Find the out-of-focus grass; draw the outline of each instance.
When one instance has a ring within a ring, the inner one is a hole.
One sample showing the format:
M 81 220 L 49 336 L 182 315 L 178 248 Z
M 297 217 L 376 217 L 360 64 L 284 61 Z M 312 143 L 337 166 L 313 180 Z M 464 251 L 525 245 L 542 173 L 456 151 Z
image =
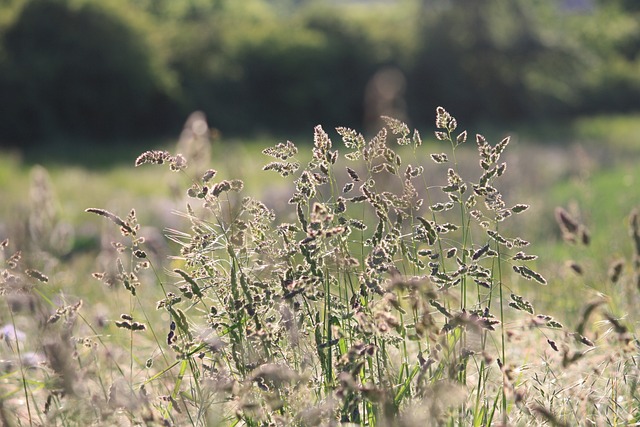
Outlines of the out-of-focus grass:
M 604 144 L 610 148 L 627 152 L 640 153 L 640 112 L 635 114 L 615 115 L 605 115 L 590 117 L 586 117 L 576 120 L 572 126 L 572 132 L 576 138 L 587 140 L 597 144 Z
M 128 149 L 117 156 L 109 166 L 105 163 L 97 167 L 95 162 L 101 157 L 108 158 L 110 151 L 106 148 L 98 150 L 89 161 L 87 165 L 80 165 L 72 158 L 68 163 L 62 162 L 60 157 L 53 158 L 48 163 L 46 156 L 30 157 L 24 158 L 14 153 L 0 153 L 0 196 L 3 201 L 0 211 L 0 219 L 12 215 L 19 207 L 29 204 L 30 169 L 37 164 L 43 165 L 49 172 L 59 204 L 60 212 L 65 218 L 75 223 L 86 217 L 84 209 L 91 206 L 106 205 L 110 206 L 115 210 L 122 207 L 125 211 L 133 207 L 138 207 L 142 215 L 150 201 L 165 198 L 175 198 L 176 187 L 180 188 L 180 196 L 182 191 L 184 178 L 160 168 L 144 167 L 134 168 L 135 158 L 145 149 Z M 252 180 L 250 188 L 261 192 L 277 179 L 270 180 L 270 175 L 256 173 L 261 172 L 263 157 L 260 153 L 261 149 L 270 145 L 273 141 L 255 141 L 246 143 L 241 142 L 219 143 L 214 144 L 211 165 L 223 177 L 231 177 Z M 176 151 L 172 145 L 159 143 L 152 149 L 164 149 Z
M 524 222 L 524 227 L 530 227 L 528 235 L 537 235 L 538 239 L 532 239 L 532 251 L 540 256 L 536 266 L 551 279 L 546 289 L 522 283 L 531 291 L 527 295 L 536 306 L 540 306 L 564 318 L 571 319 L 578 315 L 583 299 L 575 299 L 575 295 L 594 295 L 598 292 L 611 294 L 606 273 L 611 262 L 624 257 L 629 258 L 633 253 L 632 241 L 629 237 L 628 219 L 631 209 L 640 206 L 637 189 L 640 184 L 640 170 L 632 162 L 615 167 L 596 171 L 591 175 L 582 179 L 569 179 L 557 183 L 542 194 L 537 194 L 529 202 L 533 204 L 531 222 Z M 564 207 L 589 229 L 591 240 L 589 245 L 571 244 L 562 241 L 560 230 L 555 222 L 553 210 L 558 206 Z M 576 274 L 568 265 L 572 261 L 584 269 L 583 275 Z

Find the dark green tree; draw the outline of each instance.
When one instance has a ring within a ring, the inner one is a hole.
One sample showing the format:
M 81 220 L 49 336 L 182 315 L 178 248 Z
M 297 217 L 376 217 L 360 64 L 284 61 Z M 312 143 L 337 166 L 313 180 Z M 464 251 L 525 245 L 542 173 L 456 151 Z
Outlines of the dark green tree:
M 56 135 L 61 136 L 109 138 L 148 133 L 160 128 L 174 112 L 171 107 L 171 88 L 169 76 L 143 32 L 124 18 L 125 11 L 104 7 L 99 3 L 58 0 L 32 0 L 27 2 L 12 26 L 5 32 L 4 43 L 7 74 L 3 80 L 4 101 L 10 103 L 8 113 L 0 117 L 0 130 L 4 138 L 31 140 Z
M 533 3 L 519 0 L 506 2 L 498 0 L 423 1 L 422 47 L 409 77 L 412 111 L 430 110 L 443 103 L 452 104 L 461 117 L 471 119 L 486 118 L 514 120 L 532 116 L 549 116 L 569 109 L 577 97 L 580 65 L 579 50 L 570 35 L 563 33 L 559 11 L 551 2 L 545 1 Z

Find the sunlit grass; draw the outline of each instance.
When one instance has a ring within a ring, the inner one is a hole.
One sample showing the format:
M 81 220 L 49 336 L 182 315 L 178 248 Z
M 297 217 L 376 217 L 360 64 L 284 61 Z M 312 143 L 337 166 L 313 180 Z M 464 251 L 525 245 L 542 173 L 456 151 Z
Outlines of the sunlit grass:
M 31 196 L 34 180 L 43 170 L 22 164 L 17 157 L 0 156 L 0 217 L 13 248 L 24 248 L 24 268 L 6 270 L 17 277 L 25 297 L 4 281 L 16 317 L 0 316 L 0 320 L 38 339 L 24 342 L 21 351 L 39 351 L 39 341 L 67 356 L 86 385 L 60 395 L 60 380 L 71 374 L 49 361 L 38 374 L 28 369 L 6 371 L 3 400 L 13 407 L 22 425 L 52 419 L 65 425 L 100 418 L 133 422 L 148 417 L 190 424 L 228 425 L 313 419 L 312 408 L 322 421 L 335 417 L 368 425 L 383 425 L 383 417 L 393 413 L 403 425 L 420 425 L 432 415 L 453 426 L 505 421 L 519 425 L 536 425 L 546 418 L 557 425 L 580 423 L 584 416 L 616 426 L 640 421 L 640 406 L 633 391 L 638 378 L 635 304 L 638 300 L 633 259 L 637 254 L 629 235 L 629 214 L 639 203 L 633 196 L 640 174 L 629 155 L 625 162 L 600 166 L 597 157 L 577 159 L 576 151 L 510 146 L 505 179 L 497 181 L 508 207 L 520 202 L 533 204 L 528 213 L 490 224 L 506 236 L 533 239 L 526 252 L 541 255 L 526 265 L 547 278 L 547 287 L 527 280 L 513 268 L 512 251 L 489 239 L 487 246 L 501 255 L 492 263 L 480 250 L 487 236 L 462 207 L 452 215 L 421 213 L 433 225 L 449 221 L 460 224 L 463 231 L 435 237 L 433 243 L 416 239 L 413 228 L 397 226 L 399 234 L 384 225 L 379 237 L 372 236 L 379 220 L 369 209 L 349 207 L 347 219 L 362 219 L 369 231 L 333 220 L 342 211 L 338 200 L 353 177 L 325 159 L 329 188 L 319 186 L 300 213 L 288 203 L 293 183 L 261 169 L 268 159 L 260 152 L 275 141 L 265 140 L 242 144 L 214 140 L 207 166 L 218 170 L 210 184 L 188 173 L 172 173 L 161 167 L 120 164 L 104 171 L 56 164 L 48 168 L 55 211 L 46 215 L 46 198 Z M 421 147 L 398 148 L 394 162 L 425 166 L 419 190 L 438 198 L 446 166 L 435 164 L 427 154 L 448 151 L 452 142 L 429 140 Z M 471 279 L 447 288 L 453 277 L 436 276 L 410 256 L 427 247 L 439 256 L 431 259 L 451 272 L 462 262 L 478 261 L 490 269 L 490 291 L 472 287 Z M 391 268 L 371 277 L 371 288 L 358 288 L 362 270 L 341 264 L 334 254 L 351 255 L 362 266 L 376 266 L 387 254 L 370 249 L 366 236 L 380 246 L 404 243 Z M 553 213 L 560 205 L 590 231 L 589 245 L 563 243 Z M 454 148 L 451 166 L 472 183 L 481 175 L 475 143 Z M 67 222 L 77 230 L 73 250 L 56 249 L 57 235 L 30 231 L 29 224 L 42 220 L 53 229 Z M 502 321 L 497 331 L 477 335 L 467 313 L 484 307 Z M 218 182 L 243 179 L 243 193 L 266 203 L 242 206 L 234 193 L 207 194 Z M 84 211 L 89 207 L 105 208 L 137 232 L 120 236 L 116 223 Z M 377 184 L 396 192 L 402 174 L 371 173 L 372 163 L 358 171 L 375 176 Z M 270 227 L 268 210 L 297 229 L 281 241 Z M 311 141 L 319 151 L 318 137 L 296 142 L 301 150 L 296 158 L 303 166 L 311 160 Z M 311 231 L 303 232 L 303 221 L 317 221 L 323 251 L 305 248 L 316 240 Z M 527 314 L 529 300 L 538 314 L 550 315 L 565 326 L 560 331 Z M 414 336 L 423 313 L 439 319 L 429 335 Z M 285 311 L 295 312 L 299 346 L 291 346 Z M 49 275 L 47 283 L 35 283 L 27 268 L 36 267 Z M 51 346 L 51 338 L 72 334 L 71 348 Z M 154 231 L 171 236 L 175 242 L 154 247 Z M 611 262 L 624 261 L 620 279 L 611 279 Z M 273 296 L 285 293 L 300 304 L 297 310 Z M 354 227 L 346 240 L 333 236 L 346 224 Z M 81 403 L 80 397 L 93 396 L 94 412 Z M 134 273 L 139 285 L 124 284 L 124 274 Z M 363 333 L 358 324 L 370 319 L 373 333 Z M 184 300 L 168 310 L 171 292 Z M 201 259 L 197 256 L 201 242 L 210 242 Z M 379 207 L 378 215 L 391 221 L 392 213 Z M 119 275 L 111 282 L 91 272 Z M 185 190 L 191 186 L 199 196 L 185 199 Z M 584 269 L 581 276 L 569 267 L 570 260 Z M 453 318 L 467 326 L 442 327 Z M 5 359 L 14 358 L 13 347 L 3 348 Z M 133 323 L 145 325 L 144 332 L 128 330 Z M 499 368 L 495 359 L 506 359 L 509 365 Z M 597 307 L 591 315 L 584 312 L 589 303 Z M 57 310 L 60 322 L 46 321 Z M 549 175 L 535 175 L 546 164 Z M 111 242 L 124 245 L 119 255 Z M 445 282 L 428 290 L 419 286 Z M 266 335 L 255 334 L 267 323 Z M 196 210 L 186 215 L 188 201 Z M 269 363 L 259 356 L 266 348 Z M 349 151 L 340 145 L 340 159 Z M 31 406 L 19 405 L 23 395 Z M 382 295 L 371 292 L 379 284 Z

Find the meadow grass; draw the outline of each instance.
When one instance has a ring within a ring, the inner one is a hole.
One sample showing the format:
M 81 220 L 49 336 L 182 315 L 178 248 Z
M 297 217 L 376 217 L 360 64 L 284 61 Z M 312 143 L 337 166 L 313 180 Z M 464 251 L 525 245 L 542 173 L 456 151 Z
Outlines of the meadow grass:
M 583 117 L 576 120 L 571 125 L 573 134 L 578 138 L 600 144 L 605 144 L 618 150 L 629 153 L 638 153 L 640 146 L 638 143 L 638 135 L 640 135 L 640 125 L 639 116 L 636 112 L 635 114 L 602 115 L 590 117 Z
M 640 221 L 629 196 L 627 219 L 601 216 L 615 200 L 610 188 L 619 184 L 618 174 L 585 175 L 579 167 L 572 183 L 553 191 L 550 201 L 530 196 L 559 220 L 546 228 L 572 250 L 553 252 L 557 244 L 530 244 L 528 239 L 545 237 L 541 221 L 528 226 L 529 206 L 515 174 L 533 165 L 510 157 L 509 137 L 492 143 L 459 129 L 454 117 L 441 108 L 437 109 L 435 141 L 423 144 L 421 135 L 395 119 L 385 118 L 387 126 L 371 139 L 345 127 L 337 129 L 340 146 L 318 125 L 306 153 L 289 141 L 263 149 L 263 160 L 233 151 L 232 147 L 212 147 L 204 117 L 190 118 L 175 153 L 149 150 L 138 157 L 134 175 L 119 168 L 106 177 L 81 170 L 32 170 L 22 194 L 29 194 L 21 224 L 3 244 L 2 382 L 0 386 L 0 419 L 6 425 L 156 425 L 628 425 L 639 423 L 637 314 L 640 247 Z M 68 195 L 56 193 L 57 186 L 93 190 L 82 195 L 82 213 L 61 214 L 60 205 Z M 78 245 L 84 232 L 81 222 L 97 228 L 99 239 Z M 635 182 L 634 170 L 628 170 L 622 182 Z M 615 252 L 605 243 L 617 236 Z

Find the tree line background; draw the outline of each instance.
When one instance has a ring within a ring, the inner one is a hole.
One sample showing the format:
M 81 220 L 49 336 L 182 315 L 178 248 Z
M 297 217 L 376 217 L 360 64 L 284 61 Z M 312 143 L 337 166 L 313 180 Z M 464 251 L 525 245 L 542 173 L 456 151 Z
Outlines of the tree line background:
M 212 125 L 228 135 L 296 133 L 316 125 L 365 127 L 379 113 L 395 114 L 417 126 L 431 123 L 434 106 L 444 104 L 463 121 L 559 121 L 580 115 L 640 110 L 640 3 L 636 0 L 415 0 L 340 2 L 301 0 L 0 0 L 0 145 L 33 146 L 59 137 L 108 141 L 175 134 L 189 112 L 202 109 Z

